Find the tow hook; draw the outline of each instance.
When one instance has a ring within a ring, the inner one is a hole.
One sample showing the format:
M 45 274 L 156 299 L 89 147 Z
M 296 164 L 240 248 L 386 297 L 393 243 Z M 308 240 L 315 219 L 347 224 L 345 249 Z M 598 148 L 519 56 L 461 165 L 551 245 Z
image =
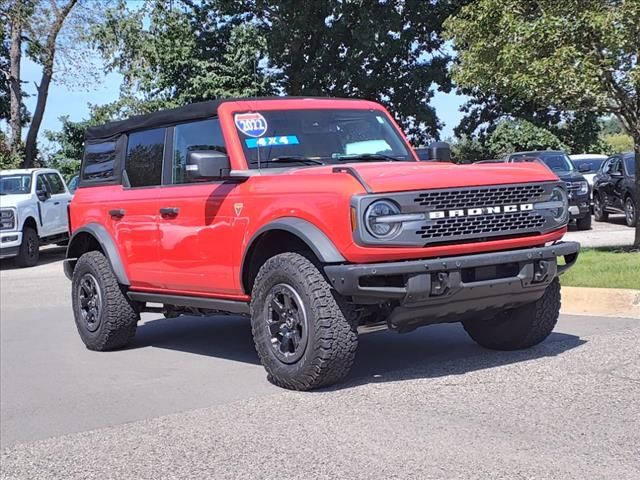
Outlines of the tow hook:
M 449 285 L 449 275 L 444 272 L 439 272 L 432 276 L 431 283 L 431 296 L 439 296 L 443 294 L 447 289 Z
M 542 282 L 546 280 L 549 274 L 549 262 L 545 260 L 541 260 L 534 263 L 534 272 L 533 283 L 538 283 Z

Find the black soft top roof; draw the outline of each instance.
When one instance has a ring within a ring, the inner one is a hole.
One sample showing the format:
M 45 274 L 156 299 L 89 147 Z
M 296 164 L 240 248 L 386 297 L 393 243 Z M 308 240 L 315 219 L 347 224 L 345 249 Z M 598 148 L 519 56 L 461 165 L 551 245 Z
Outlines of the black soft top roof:
M 127 119 L 96 126 L 88 127 L 86 131 L 86 140 L 106 139 L 126 132 L 149 128 L 153 128 L 177 124 L 186 121 L 208 118 L 216 115 L 218 106 L 225 101 L 232 101 L 236 99 L 221 99 L 201 102 L 166 110 L 131 117 Z
M 110 138 L 126 132 L 144 129 L 175 125 L 183 122 L 209 118 L 217 115 L 218 106 L 225 102 L 238 101 L 281 100 L 307 98 L 331 99 L 331 97 L 305 97 L 279 96 L 277 97 L 252 97 L 219 99 L 195 103 L 183 106 L 142 115 L 133 116 L 127 119 L 87 128 L 85 135 L 85 140 L 97 140 Z

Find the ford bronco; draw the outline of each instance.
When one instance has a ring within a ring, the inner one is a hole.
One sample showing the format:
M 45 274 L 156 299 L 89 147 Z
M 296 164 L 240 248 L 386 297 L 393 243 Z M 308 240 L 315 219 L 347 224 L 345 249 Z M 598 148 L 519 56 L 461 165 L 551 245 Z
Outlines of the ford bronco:
M 70 208 L 71 239 L 63 269 L 72 283 L 73 310 L 79 335 L 88 348 L 101 351 L 124 347 L 134 335 L 141 311 L 161 312 L 168 316 L 233 314 L 250 316 L 255 347 L 272 383 L 291 389 L 306 390 L 335 383 L 346 375 L 354 361 L 359 333 L 383 328 L 405 333 L 423 325 L 459 321 L 474 340 L 488 348 L 507 350 L 527 348 L 544 340 L 556 325 L 560 306 L 559 274 L 576 262 L 579 244 L 561 241 L 569 220 L 567 187 L 551 170 L 538 163 L 463 166 L 442 162 L 420 162 L 396 123 L 383 107 L 369 100 L 278 98 L 210 101 L 88 128 L 79 184 Z

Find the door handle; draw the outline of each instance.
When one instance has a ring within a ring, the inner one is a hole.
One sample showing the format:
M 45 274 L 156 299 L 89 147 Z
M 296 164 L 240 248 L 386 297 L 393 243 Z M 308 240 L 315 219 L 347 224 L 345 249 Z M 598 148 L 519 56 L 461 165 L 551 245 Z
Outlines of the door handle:
M 119 218 L 117 219 L 124 217 L 125 213 L 125 210 L 123 209 L 111 209 L 113 210 L 109 210 L 109 215 L 113 218 Z
M 60 203 L 61 202 L 58 201 L 54 202 L 54 205 L 59 205 Z
M 161 216 L 166 217 L 175 217 L 177 216 L 179 212 L 179 208 L 175 207 L 162 207 L 164 208 L 160 208 L 159 213 L 160 211 Z

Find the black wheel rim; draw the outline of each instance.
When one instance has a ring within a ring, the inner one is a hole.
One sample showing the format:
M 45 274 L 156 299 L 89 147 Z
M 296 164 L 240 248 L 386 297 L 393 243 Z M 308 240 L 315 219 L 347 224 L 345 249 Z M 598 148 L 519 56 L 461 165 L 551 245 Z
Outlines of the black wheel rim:
M 597 217 L 601 217 L 602 213 L 601 205 L 599 197 L 596 197 L 594 200 L 594 212 Z
M 628 225 L 632 226 L 634 221 L 635 215 L 635 208 L 633 203 L 631 199 L 627 199 L 625 206 L 625 211 L 627 223 Z
M 36 255 L 37 247 L 35 239 L 33 235 L 28 235 L 27 238 L 27 256 L 31 258 L 32 258 Z
M 91 273 L 86 273 L 80 279 L 78 291 L 78 301 L 80 308 L 82 320 L 88 331 L 94 332 L 99 328 L 102 306 L 102 302 L 100 290 L 96 279 Z
M 289 285 L 282 283 L 274 286 L 268 293 L 265 304 L 265 317 L 273 351 L 277 358 L 284 363 L 291 364 L 299 360 L 305 352 L 308 338 L 308 323 L 307 314 L 302 299 L 295 289 Z

